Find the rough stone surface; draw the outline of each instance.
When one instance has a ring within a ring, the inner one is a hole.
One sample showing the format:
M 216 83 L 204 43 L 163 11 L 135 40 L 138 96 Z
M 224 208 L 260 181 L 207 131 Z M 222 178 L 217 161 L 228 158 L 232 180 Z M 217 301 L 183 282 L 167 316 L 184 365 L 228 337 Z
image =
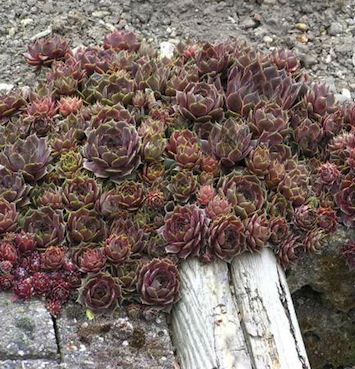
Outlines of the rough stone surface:
M 355 361 L 355 329 L 354 325 L 355 317 L 355 271 L 350 271 L 341 255 L 342 246 L 351 238 L 355 239 L 355 232 L 351 232 L 340 229 L 335 236 L 331 238 L 324 247 L 321 254 L 309 256 L 301 260 L 288 276 L 288 283 L 293 294 L 293 298 L 299 321 L 304 338 L 312 368 L 340 368 L 353 365 Z
M 2 293 L 0 300 L 0 360 L 15 359 L 13 360 L 38 359 L 50 359 L 54 360 L 58 358 L 58 350 L 52 318 L 42 302 L 34 300 L 29 303 L 13 303 L 9 294 Z
M 161 315 L 154 321 L 149 322 L 139 319 L 135 320 L 127 317 L 122 314 L 108 318 L 99 317 L 92 321 L 86 319 L 81 307 L 77 305 L 69 305 L 57 321 L 58 333 L 60 341 L 60 349 L 62 360 L 66 368 L 71 369 L 174 369 L 174 356 L 165 316 Z
M 0 368 L 3 369 L 67 369 L 56 361 L 40 360 L 7 360 L 5 361 L 0 361 Z M 67 368 L 70 369 L 72 368 Z

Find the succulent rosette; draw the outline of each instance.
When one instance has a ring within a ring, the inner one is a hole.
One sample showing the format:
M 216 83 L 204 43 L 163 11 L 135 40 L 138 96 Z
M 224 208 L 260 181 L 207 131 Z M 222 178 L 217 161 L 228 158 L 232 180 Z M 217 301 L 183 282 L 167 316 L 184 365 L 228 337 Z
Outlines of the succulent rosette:
M 245 229 L 245 233 L 247 249 L 252 252 L 259 251 L 266 246 L 266 243 L 269 239 L 271 235 L 270 226 L 269 220 L 267 218 L 264 214 L 260 215 L 254 214 L 248 221 Z
M 187 202 L 195 192 L 197 188 L 197 181 L 195 177 L 192 172 L 185 170 L 177 172 L 171 179 L 170 183 L 167 187 L 171 193 L 175 201 L 183 203 Z
M 58 270 L 64 265 L 65 261 L 65 252 L 63 248 L 56 246 L 50 246 L 50 247 L 46 249 L 44 253 L 41 254 L 41 266 L 43 270 L 51 271 L 55 271 Z
M 22 232 L 16 234 L 14 241 L 17 249 L 22 255 L 26 254 L 30 254 L 33 250 L 34 251 L 37 245 L 35 240 L 35 236 L 31 233 L 27 233 L 23 231 L 20 231 Z
M 143 168 L 141 176 L 144 182 L 148 183 L 149 184 L 153 184 L 154 182 L 158 182 L 164 175 L 166 170 L 163 162 L 155 162 L 153 163 L 145 164 Z
M 131 181 L 123 181 L 118 185 L 116 189 L 117 203 L 118 207 L 130 211 L 135 211 L 139 209 L 145 199 L 145 193 L 143 185 L 139 183 Z
M 318 146 L 323 136 L 323 131 L 321 126 L 316 122 L 312 121 L 309 119 L 305 119 L 295 128 L 294 132 L 295 140 L 301 150 L 306 154 L 310 156 L 315 155 L 318 151 Z
M 190 120 L 204 122 L 202 121 L 217 120 L 223 117 L 223 103 L 224 105 L 223 97 L 217 89 L 215 85 L 202 82 L 197 82 L 195 83 L 190 83 L 185 87 L 184 91 L 177 91 L 176 95 L 177 109 L 181 115 Z
M 23 229 L 27 232 L 31 233 L 35 235 L 35 240 L 39 248 L 45 248 L 54 245 L 58 245 L 62 243 L 64 239 L 65 235 L 65 225 L 62 213 L 57 210 L 55 210 L 48 206 L 47 206 L 36 209 L 30 209 L 26 214 L 23 221 Z
M 164 311 L 169 312 L 174 302 L 176 302 L 179 296 L 180 284 L 180 279 L 178 269 L 169 259 L 165 258 L 166 259 L 154 259 L 140 268 L 138 277 L 137 290 L 140 295 L 141 302 L 146 305 L 150 305 L 155 306 Z
M 118 234 L 111 234 L 109 238 L 107 238 L 103 247 L 103 252 L 109 262 L 115 265 L 121 265 L 130 257 L 133 239 L 127 235 L 122 232 Z
M 138 51 L 140 44 L 138 40 L 136 35 L 132 32 L 120 31 L 121 30 L 116 30 L 105 36 L 104 41 L 104 48 L 109 49 L 111 48 L 118 51 L 122 50 L 126 50 L 134 52 Z
M 250 128 L 253 133 L 253 138 L 257 138 L 260 143 L 271 146 L 281 144 L 285 139 L 289 131 L 288 126 L 289 125 L 288 116 L 287 112 L 275 104 L 270 104 L 263 107 L 256 109 L 255 112 L 250 114 L 249 121 Z
M 214 187 L 211 185 L 205 185 L 201 186 L 197 195 L 197 202 L 201 205 L 206 206 L 215 198 L 216 194 Z
M 173 131 L 169 139 L 166 149 L 167 152 L 170 157 L 174 158 L 178 151 L 181 146 L 197 144 L 199 140 L 195 132 L 191 131 L 187 129 L 183 129 L 181 130 L 177 130 Z
M 59 112 L 63 117 L 67 117 L 71 114 L 75 114 L 82 109 L 83 105 L 83 101 L 80 98 L 76 97 L 72 97 L 68 96 L 70 97 L 61 97 L 61 98 L 58 103 L 58 108 Z
M 20 109 L 24 108 L 27 103 L 23 96 L 24 95 L 20 92 L 15 90 L 11 90 L 10 92 L 4 95 L 0 95 L 0 122 L 4 120 L 6 122 L 5 118 L 10 117 L 20 110 Z
M 60 190 L 56 188 L 52 188 L 54 189 L 48 189 L 44 191 L 42 195 L 38 198 L 37 203 L 38 205 L 42 207 L 47 206 L 51 207 L 52 209 L 56 209 L 60 210 L 64 208 L 63 199 L 62 194 Z
M 355 223 L 355 183 L 354 179 L 350 176 L 343 179 L 341 183 L 339 191 L 336 196 L 336 201 L 341 213 L 342 220 L 345 225 L 349 227 L 354 227 Z
M 97 273 L 101 271 L 105 268 L 106 264 L 106 259 L 105 254 L 104 254 L 102 249 L 98 248 L 94 249 L 95 248 L 89 248 L 85 250 L 78 256 L 79 271 L 86 273 Z
M 17 227 L 18 215 L 18 213 L 16 209 L 16 205 L 14 203 L 10 203 L 6 200 L 4 198 L 0 198 L 0 234 L 6 234 L 4 233 L 15 231 Z
M 118 217 L 112 224 L 110 230 L 110 234 L 116 234 L 118 235 L 123 234 L 130 239 L 131 246 L 131 250 L 132 254 L 136 254 L 137 255 L 143 251 L 145 247 L 145 235 L 144 231 L 140 228 L 128 217 Z
M 70 152 L 66 152 L 61 155 L 59 161 L 56 166 L 56 173 L 58 173 L 59 177 L 64 179 L 68 179 L 76 177 L 79 175 L 82 168 L 83 160 L 82 156 L 79 152 L 73 151 L 68 151 Z
M 115 218 L 123 214 L 124 210 L 120 207 L 119 202 L 120 198 L 121 198 L 117 193 L 116 189 L 112 189 L 106 192 L 103 192 L 96 202 L 95 204 L 95 208 L 97 212 L 105 217 L 111 218 Z
M 208 229 L 208 219 L 205 214 L 205 211 L 195 205 L 187 205 L 183 206 L 177 206 L 172 212 L 167 214 L 165 218 L 165 223 L 162 229 L 162 235 L 167 243 L 166 252 L 175 254 L 180 258 L 186 259 L 189 256 L 196 256 L 200 255 L 201 248 L 206 240 Z
M 47 174 L 47 167 L 51 159 L 50 154 L 50 150 L 47 145 L 47 142 L 45 138 L 38 138 L 35 134 L 28 136 L 25 140 L 19 139 L 12 145 L 6 145 L 0 153 L 0 163 L 8 169 L 14 172 L 18 172 L 22 174 L 26 182 L 36 182 Z
M 200 73 L 202 74 L 215 73 L 220 73 L 225 71 L 228 65 L 229 61 L 229 56 L 227 52 L 225 43 L 220 43 L 215 45 L 209 44 L 211 43 L 207 43 L 203 45 L 201 50 L 197 53 L 196 58 L 196 64 Z
M 265 175 L 265 183 L 268 189 L 275 189 L 285 177 L 286 171 L 285 165 L 277 160 L 272 160 Z M 256 164 L 259 166 L 258 171 L 259 173 L 264 172 L 263 170 L 269 161 L 263 155 L 259 158 L 255 157 L 255 160 L 261 161 Z M 256 172 L 256 167 L 251 166 L 255 164 L 247 164 L 250 168 L 252 167 L 252 171 Z
M 295 210 L 294 217 L 294 224 L 300 229 L 306 231 L 310 230 L 315 227 L 315 226 L 317 222 L 317 211 L 312 206 L 308 205 L 300 205 L 302 206 L 296 208 Z
M 248 74 L 243 74 L 240 70 L 236 67 L 231 69 L 229 73 L 226 94 L 226 104 L 227 108 L 231 111 L 239 114 L 244 117 L 248 117 L 251 111 L 260 105 L 261 99 L 259 94 Z
M 238 162 L 244 159 L 255 146 L 255 142 L 250 138 L 252 137 L 248 125 L 239 120 L 232 118 L 230 118 L 220 124 L 215 124 L 212 129 L 209 136 L 209 143 L 211 150 L 215 157 L 221 161 L 221 164 L 227 167 L 233 167 Z
M 111 49 L 104 50 L 97 47 L 89 47 L 85 49 L 81 48 L 75 53 L 75 60 L 79 62 L 81 68 L 86 71 L 87 75 L 91 75 L 96 72 L 101 74 L 105 73 L 114 67 L 116 59 L 116 56 L 113 50 Z
M 330 92 L 329 88 L 324 84 L 314 84 L 312 86 L 304 97 L 304 103 L 310 115 L 316 117 L 323 116 L 327 113 L 332 113 L 337 110 L 334 94 Z
M 287 238 L 290 232 L 290 228 L 288 223 L 286 219 L 283 217 L 279 216 L 279 217 L 272 218 L 270 221 L 270 229 L 271 233 L 270 236 L 270 240 L 273 244 L 278 245 L 285 239 Z
M 94 210 L 90 210 L 85 208 L 80 208 L 80 209 L 69 214 L 67 225 L 67 237 L 70 242 L 74 244 L 97 242 L 102 241 L 106 234 L 106 226 L 104 222 Z
M 78 300 L 82 305 L 96 314 L 101 314 L 113 312 L 118 307 L 122 299 L 121 288 L 116 279 L 114 279 L 111 275 L 102 273 L 91 274 L 83 281 L 79 291 L 79 296 Z
M 337 230 L 338 224 L 338 218 L 336 214 L 336 211 L 331 208 L 319 208 L 317 212 L 317 223 L 318 227 L 324 231 L 326 233 L 333 233 Z
M 319 251 L 322 247 L 324 243 L 323 241 L 324 241 L 325 234 L 322 229 L 317 228 L 309 231 L 301 236 L 301 241 L 303 245 L 306 252 L 313 253 Z
M 260 181 L 256 176 L 244 174 L 239 174 L 236 172 L 232 172 L 220 180 L 220 188 L 222 192 L 231 205 L 233 206 L 236 213 L 244 219 L 251 215 L 258 212 L 263 209 L 266 198 L 266 192 Z
M 178 164 L 180 168 L 187 169 L 193 169 L 198 167 L 200 163 L 202 156 L 202 152 L 200 146 L 199 140 L 197 136 L 194 132 L 187 130 L 178 130 L 173 132 L 166 147 L 166 150 L 169 156 L 173 158 Z
M 28 46 L 28 51 L 23 54 L 28 64 L 35 66 L 39 68 L 42 66 L 50 66 L 54 60 L 59 60 L 63 59 L 66 55 L 71 53 L 68 42 L 57 35 L 51 37 L 43 38 L 37 40 Z
M 89 134 L 83 153 L 85 158 L 84 163 L 84 168 L 92 172 L 99 178 L 109 178 L 115 182 L 130 174 L 135 170 L 140 163 L 140 158 L 139 154 L 140 146 L 140 140 L 135 127 L 123 121 L 118 122 L 114 121 L 110 121 L 101 125 L 96 129 L 92 130 Z
M 292 50 L 282 49 L 276 49 L 272 52 L 271 56 L 272 60 L 276 65 L 279 69 L 284 69 L 289 72 L 291 73 L 295 73 L 300 67 L 300 62 L 299 60 Z
M 232 213 L 232 206 L 228 201 L 227 199 L 218 195 L 217 195 L 210 201 L 209 202 L 206 208 L 206 212 L 207 216 L 211 219 L 215 219 L 219 217 L 220 216 L 227 215 L 231 213 Z
M 117 104 L 113 106 L 105 105 L 100 104 L 102 103 L 96 103 L 90 107 L 90 122 L 91 128 L 96 129 L 102 124 L 108 122 L 112 120 L 117 121 L 124 121 L 134 124 L 134 119 L 130 112 L 124 108 L 121 104 Z
M 216 257 L 227 262 L 231 262 L 232 258 L 246 250 L 245 235 L 245 228 L 243 222 L 237 217 L 231 214 L 226 214 L 228 215 L 221 216 L 215 219 L 210 225 L 209 237 L 206 255 L 202 255 L 203 260 L 207 260 L 211 258 Z
M 7 242 L 3 240 L 3 241 L 0 242 L 0 261 L 2 262 L 7 261 L 13 264 L 15 264 L 18 258 L 18 254 L 16 248 L 11 242 Z
M 159 161 L 165 149 L 166 143 L 166 139 L 161 135 L 163 134 L 147 134 L 143 137 L 142 144 L 142 157 L 143 157 L 145 161 L 150 162 Z
M 0 198 L 3 198 L 9 202 L 13 202 L 17 204 L 17 206 L 22 206 L 26 205 L 29 201 L 27 197 L 29 190 L 29 186 L 25 184 L 23 177 L 20 173 L 13 172 L 0 164 Z
M 286 269 L 295 263 L 299 258 L 301 256 L 305 253 L 305 249 L 301 242 L 299 237 L 291 233 L 290 233 L 286 239 L 284 239 L 282 243 L 277 247 L 276 252 L 277 257 L 281 265 Z
M 302 205 L 305 201 L 309 193 L 309 189 L 308 185 L 309 181 L 309 174 L 305 166 L 301 165 L 296 165 L 296 167 L 288 171 L 286 170 L 284 177 L 278 186 L 278 189 L 285 198 L 290 201 L 294 206 L 298 206 Z
M 269 169 L 271 166 L 271 156 L 269 151 L 267 147 L 261 146 L 259 146 L 252 150 L 249 156 L 246 160 L 246 165 L 248 169 L 251 173 L 256 175 L 259 177 L 263 177 L 269 174 Z
M 72 179 L 70 179 L 64 182 L 63 187 L 62 195 L 64 204 L 67 210 L 72 211 L 78 210 L 83 207 L 90 209 L 94 208 L 95 203 L 99 199 L 101 191 L 101 186 L 97 183 L 95 179 L 91 178 L 83 177 L 79 176 Z
M 122 71 L 118 71 L 113 73 L 103 73 L 105 74 L 94 73 L 87 79 L 81 93 L 84 100 L 88 103 L 100 102 L 105 105 L 109 105 L 113 106 L 119 103 L 121 103 L 126 106 L 131 104 L 133 96 L 134 96 L 135 84 L 129 73 Z

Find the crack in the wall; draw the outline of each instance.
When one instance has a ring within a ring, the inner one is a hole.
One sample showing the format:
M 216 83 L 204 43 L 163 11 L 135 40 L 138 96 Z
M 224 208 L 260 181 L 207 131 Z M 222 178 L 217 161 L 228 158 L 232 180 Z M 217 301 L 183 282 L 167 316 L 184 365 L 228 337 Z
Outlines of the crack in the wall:
M 242 316 L 241 316 L 239 320 L 240 320 L 240 324 L 243 334 L 246 347 L 247 351 L 249 354 L 250 362 L 251 360 L 252 369 L 257 369 L 257 367 L 251 344 L 248 338 L 249 338 L 249 334 L 244 320 Z M 235 306 L 238 313 L 240 314 L 242 313 L 239 306 L 236 292 L 234 286 L 232 282 L 233 281 L 232 274 L 232 269 L 231 265 L 227 264 L 228 270 L 228 274 L 229 284 L 232 295 L 232 297 L 235 296 L 232 299 L 232 301 Z
M 282 281 L 279 270 L 277 269 L 278 278 L 279 282 L 278 290 L 279 296 L 280 301 L 283 307 L 290 326 L 290 331 L 294 340 L 297 353 L 299 359 L 302 365 L 302 369 L 310 369 L 310 368 L 306 363 L 307 361 L 300 351 L 298 340 L 297 341 L 295 330 L 291 316 L 290 310 L 288 305 L 288 301 L 286 297 L 287 296 L 287 292 L 281 281 Z
M 53 324 L 53 328 L 55 333 L 55 337 L 57 348 L 57 354 L 60 361 L 61 363 L 63 360 L 63 354 L 61 350 L 60 337 L 59 331 L 56 319 L 52 316 L 51 316 Z

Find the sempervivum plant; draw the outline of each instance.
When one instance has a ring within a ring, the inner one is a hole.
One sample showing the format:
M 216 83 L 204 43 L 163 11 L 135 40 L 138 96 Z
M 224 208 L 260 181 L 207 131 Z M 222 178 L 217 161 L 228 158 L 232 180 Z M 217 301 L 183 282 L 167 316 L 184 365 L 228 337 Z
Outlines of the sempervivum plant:
M 49 66 L 56 60 L 60 60 L 64 58 L 66 54 L 71 52 L 68 42 L 60 37 L 56 35 L 55 36 L 41 39 L 37 40 L 32 44 L 28 46 L 28 51 L 24 55 L 28 63 L 39 68 L 42 66 Z
M 12 145 L 6 145 L 0 153 L 0 163 L 12 172 L 18 172 L 22 174 L 27 182 L 36 182 L 47 174 L 47 167 L 51 159 L 50 154 L 50 149 L 49 149 L 45 138 L 39 138 L 34 133 L 23 140 L 19 139 Z
M 96 129 L 92 130 L 88 135 L 87 143 L 84 148 L 84 168 L 92 172 L 99 178 L 110 178 L 115 181 L 117 181 L 130 174 L 136 169 L 140 162 L 140 157 L 139 153 L 140 145 L 140 140 L 137 132 L 134 126 L 123 121 L 118 122 L 114 121 L 110 121 L 101 125 Z
M 294 52 L 284 49 L 265 54 L 237 41 L 195 44 L 180 44 L 170 59 L 160 57 L 157 49 L 141 40 L 132 32 L 116 30 L 105 37 L 102 46 L 82 47 L 74 52 L 67 41 L 58 36 L 44 38 L 33 42 L 23 56 L 38 71 L 49 70 L 41 83 L 28 90 L 14 90 L 0 97 L 0 290 L 13 290 L 17 299 L 44 298 L 51 313 L 57 317 L 63 304 L 78 297 L 79 303 L 94 313 L 107 313 L 123 306 L 142 304 L 147 317 L 157 310 L 169 311 L 178 298 L 180 284 L 178 264 L 188 257 L 196 257 L 205 264 L 217 260 L 231 262 L 238 254 L 260 252 L 267 247 L 272 250 L 283 267 L 288 269 L 302 255 L 320 251 L 327 236 L 336 232 L 340 224 L 349 229 L 355 226 L 355 103 L 341 105 L 323 83 L 312 83 Z M 354 242 L 350 241 L 343 252 L 349 266 L 354 266 Z
M 154 259 L 140 269 L 138 278 L 137 289 L 140 294 L 142 303 L 148 305 L 152 305 L 167 311 L 171 309 L 173 303 L 177 300 L 180 284 L 178 269 L 169 259 Z

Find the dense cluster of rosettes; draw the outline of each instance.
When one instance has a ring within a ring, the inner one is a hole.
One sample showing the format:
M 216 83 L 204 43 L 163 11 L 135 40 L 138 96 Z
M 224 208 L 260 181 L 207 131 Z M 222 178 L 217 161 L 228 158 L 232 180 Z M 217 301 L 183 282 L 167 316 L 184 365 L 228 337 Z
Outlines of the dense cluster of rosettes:
M 231 41 L 215 44 L 179 44 L 173 59 L 161 58 L 156 50 L 129 32 L 115 31 L 104 39 L 103 47 L 88 47 L 72 51 L 67 42 L 57 36 L 35 41 L 24 55 L 28 63 L 43 71 L 47 67 L 46 79 L 33 90 L 12 91 L 0 98 L 0 290 L 12 290 L 17 298 L 46 297 L 51 314 L 58 314 L 62 305 L 70 299 L 75 299 L 95 313 L 110 312 L 123 303 L 134 310 L 137 305 L 148 316 L 159 310 L 169 311 L 179 294 L 180 285 L 178 267 L 180 260 L 194 256 L 207 263 L 218 259 L 228 262 L 242 252 L 257 252 L 266 247 L 271 247 L 285 269 L 301 255 L 319 249 L 326 235 L 335 232 L 339 221 L 347 227 L 355 226 L 355 105 L 340 106 L 326 85 L 310 82 L 293 53 L 286 50 L 275 50 L 269 54 L 258 52 L 241 43 Z M 343 252 L 354 262 L 354 242 Z

